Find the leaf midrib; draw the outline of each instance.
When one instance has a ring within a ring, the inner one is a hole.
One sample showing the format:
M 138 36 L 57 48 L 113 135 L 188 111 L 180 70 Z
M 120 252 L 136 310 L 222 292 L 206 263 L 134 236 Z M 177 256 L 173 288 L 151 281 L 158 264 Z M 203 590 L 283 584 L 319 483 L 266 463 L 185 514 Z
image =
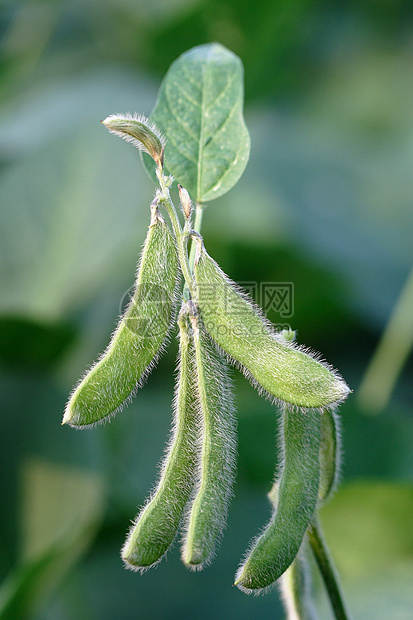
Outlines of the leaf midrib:
M 205 65 L 204 78 L 202 81 L 201 96 L 201 108 L 200 131 L 198 154 L 197 177 L 197 185 L 196 200 L 199 201 L 201 196 L 202 182 L 202 156 L 206 119 L 205 113 L 206 111 L 205 98 L 207 80 L 208 78 L 208 71 L 210 64 L 210 58 L 213 52 L 211 49 L 208 53 L 207 61 Z

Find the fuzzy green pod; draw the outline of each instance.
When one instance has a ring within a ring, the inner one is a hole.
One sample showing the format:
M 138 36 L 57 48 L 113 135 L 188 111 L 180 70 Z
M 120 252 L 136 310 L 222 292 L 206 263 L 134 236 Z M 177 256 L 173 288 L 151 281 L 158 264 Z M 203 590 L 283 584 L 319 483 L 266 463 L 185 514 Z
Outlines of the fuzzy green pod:
M 178 320 L 180 337 L 179 362 L 174 404 L 174 426 L 172 438 L 163 465 L 159 482 L 153 494 L 138 516 L 130 531 L 122 551 L 122 556 L 126 567 L 135 570 L 144 570 L 160 561 L 174 540 L 180 524 L 185 507 L 193 487 L 198 455 L 197 443 L 198 439 L 198 412 L 196 402 L 193 368 L 194 358 L 194 344 L 189 332 L 188 315 L 184 308 Z
M 281 598 L 283 602 L 286 613 L 286 620 L 317 620 L 317 616 L 311 596 L 311 577 L 306 554 L 306 548 L 302 547 L 293 562 L 280 578 L 279 583 Z
M 107 349 L 101 358 L 83 378 L 72 394 L 67 405 L 62 423 L 77 428 L 85 428 L 111 417 L 143 383 L 155 364 L 164 347 L 172 321 L 178 282 L 178 262 L 175 239 L 158 211 L 155 200 L 152 206 L 152 214 L 151 221 L 138 267 L 135 292 L 129 306 L 114 333 Z
M 289 567 L 281 576 L 278 581 L 280 594 L 286 613 L 286 620 L 316 620 L 317 617 L 312 598 L 311 591 L 311 575 L 307 557 L 308 547 L 305 540 L 297 555 L 292 563 Z M 279 485 L 277 480 L 267 495 L 275 510 L 277 506 Z
M 320 503 L 325 502 L 333 493 L 337 485 L 340 474 L 341 442 L 339 423 L 339 418 L 336 412 L 331 409 L 325 409 L 320 413 L 321 430 L 320 453 L 320 480 L 318 498 Z M 278 493 L 278 481 L 275 481 L 273 487 L 267 495 L 271 502 L 275 505 L 277 501 Z
M 200 570 L 212 559 L 216 545 L 225 525 L 228 506 L 235 474 L 236 426 L 234 413 L 232 389 L 225 358 L 216 350 L 203 330 L 194 311 L 191 318 L 195 351 L 195 362 L 199 412 L 202 418 L 200 457 L 196 490 L 187 515 L 182 552 L 182 560 L 190 569 Z
M 235 585 L 247 593 L 265 588 L 271 585 L 287 570 L 297 555 L 308 527 L 313 517 L 317 503 L 319 484 L 320 464 L 319 460 L 321 433 L 320 413 L 315 410 L 292 410 L 286 407 L 283 412 L 282 441 L 284 461 L 278 483 L 278 488 L 275 507 L 271 519 L 260 536 L 253 542 L 245 560 L 237 572 Z
M 321 432 L 320 455 L 320 476 L 319 501 L 324 502 L 332 495 L 338 483 L 340 473 L 341 443 L 339 422 L 339 418 L 336 412 L 332 409 L 325 409 L 321 414 Z
M 196 285 L 196 300 L 205 329 L 225 352 L 231 361 L 240 367 L 255 386 L 277 400 L 307 408 L 311 407 L 318 408 L 338 403 L 345 399 L 349 392 L 349 388 L 339 375 L 326 364 L 319 361 L 309 351 L 290 342 L 281 334 L 275 332 L 270 324 L 247 296 L 239 291 L 237 287 L 223 272 L 217 264 L 206 252 L 201 241 L 198 239 L 194 270 Z

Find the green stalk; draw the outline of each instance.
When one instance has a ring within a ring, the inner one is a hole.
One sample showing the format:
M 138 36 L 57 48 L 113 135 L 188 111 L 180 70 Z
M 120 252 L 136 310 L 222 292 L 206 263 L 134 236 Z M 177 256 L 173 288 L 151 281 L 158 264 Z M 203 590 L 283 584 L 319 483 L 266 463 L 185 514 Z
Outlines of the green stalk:
M 179 259 L 184 277 L 185 281 L 185 285 L 183 291 L 183 299 L 188 300 L 193 294 L 193 283 L 192 270 L 194 262 L 196 245 L 193 239 L 191 245 L 189 260 L 187 251 L 188 233 L 192 231 L 200 234 L 201 230 L 203 211 L 204 205 L 201 203 L 196 203 L 195 219 L 193 228 L 187 219 L 184 229 L 182 229 L 176 209 L 170 196 L 168 178 L 164 176 L 163 171 L 158 169 L 157 174 L 161 190 L 160 201 L 165 207 L 168 213 L 177 241 Z
M 193 229 L 193 231 L 199 234 L 201 233 L 201 229 L 203 213 L 204 205 L 201 203 L 196 203 L 195 219 Z M 189 257 L 189 263 L 191 270 L 194 263 L 196 245 L 195 240 L 192 239 L 190 252 Z
M 203 210 L 203 203 L 196 203 L 196 208 L 194 225 L 192 230 L 200 235 L 201 229 Z M 194 262 L 195 258 L 196 242 L 194 239 L 191 239 L 191 245 L 189 257 L 189 267 L 192 274 L 193 271 Z M 186 283 L 185 285 L 183 295 L 184 299 L 189 299 L 189 289 Z
M 318 566 L 319 567 L 336 620 L 350 620 L 350 615 L 346 607 L 336 571 L 323 536 L 321 528 L 317 520 L 314 520 L 308 530 L 308 538 Z
M 185 281 L 185 285 L 183 295 L 185 299 L 186 291 L 188 291 L 193 295 L 193 280 L 188 263 L 187 246 L 187 231 L 182 229 L 175 207 L 170 196 L 168 178 L 164 176 L 163 171 L 158 169 L 157 174 L 161 190 L 159 200 L 165 207 L 169 216 L 177 242 L 178 255 L 182 271 Z

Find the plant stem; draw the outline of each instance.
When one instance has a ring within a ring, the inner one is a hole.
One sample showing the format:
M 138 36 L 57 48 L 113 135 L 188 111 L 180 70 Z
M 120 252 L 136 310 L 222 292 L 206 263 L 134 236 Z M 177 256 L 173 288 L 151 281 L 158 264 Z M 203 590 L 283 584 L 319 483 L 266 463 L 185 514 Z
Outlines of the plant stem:
M 162 171 L 157 174 L 161 189 L 160 201 L 165 207 L 167 211 L 176 237 L 177 243 L 178 255 L 182 271 L 185 281 L 185 285 L 183 293 L 184 299 L 187 291 L 193 293 L 192 277 L 188 262 L 186 230 L 183 231 L 174 205 L 170 196 L 167 180 Z
M 204 205 L 201 203 L 196 203 L 195 219 L 194 223 L 193 230 L 199 234 L 201 234 L 201 230 L 202 220 Z M 189 264 L 191 269 L 193 268 L 195 253 L 196 244 L 195 240 L 192 240 L 189 258 Z
M 350 620 L 350 616 L 345 604 L 338 578 L 318 521 L 314 520 L 308 531 L 308 535 L 309 541 L 324 582 L 336 620 Z
M 200 235 L 201 229 L 203 210 L 203 203 L 196 203 L 195 221 L 192 230 Z M 189 257 L 189 268 L 192 273 L 194 263 L 196 246 L 196 242 L 193 238 L 191 241 L 191 245 Z M 189 289 L 185 283 L 183 294 L 184 299 L 188 298 Z

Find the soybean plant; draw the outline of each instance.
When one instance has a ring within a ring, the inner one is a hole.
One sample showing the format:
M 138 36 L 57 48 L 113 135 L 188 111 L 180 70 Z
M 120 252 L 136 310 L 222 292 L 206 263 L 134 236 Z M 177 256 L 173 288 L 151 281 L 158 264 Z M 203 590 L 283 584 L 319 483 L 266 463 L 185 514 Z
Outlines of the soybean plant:
M 240 369 L 260 392 L 280 408 L 280 443 L 282 463 L 269 496 L 273 511 L 262 533 L 253 540 L 234 580 L 242 592 L 261 592 L 279 582 L 288 618 L 314 618 L 306 556 L 312 549 L 325 582 L 335 616 L 339 619 L 349 618 L 318 521 L 318 511 L 337 485 L 340 457 L 338 406 L 350 392 L 340 375 L 309 349 L 295 343 L 294 331 L 277 332 L 253 301 L 226 275 L 206 251 L 201 233 L 203 207 L 231 189 L 244 171 L 249 156 L 250 140 L 243 116 L 243 67 L 238 57 L 217 43 L 194 48 L 175 61 L 164 79 L 150 120 L 138 115 L 111 114 L 102 122 L 109 130 L 141 149 L 143 163 L 157 187 L 151 207 L 149 228 L 138 267 L 134 295 L 104 354 L 81 380 L 69 400 L 62 422 L 81 429 L 110 419 L 142 385 L 164 348 L 178 313 L 179 349 L 171 438 L 165 452 L 158 483 L 137 516 L 121 552 L 126 568 L 143 571 L 159 562 L 182 531 L 182 562 L 191 569 L 200 570 L 212 560 L 223 530 L 235 475 L 236 447 L 236 422 L 228 364 Z M 169 192 L 175 182 L 179 190 L 180 216 Z

